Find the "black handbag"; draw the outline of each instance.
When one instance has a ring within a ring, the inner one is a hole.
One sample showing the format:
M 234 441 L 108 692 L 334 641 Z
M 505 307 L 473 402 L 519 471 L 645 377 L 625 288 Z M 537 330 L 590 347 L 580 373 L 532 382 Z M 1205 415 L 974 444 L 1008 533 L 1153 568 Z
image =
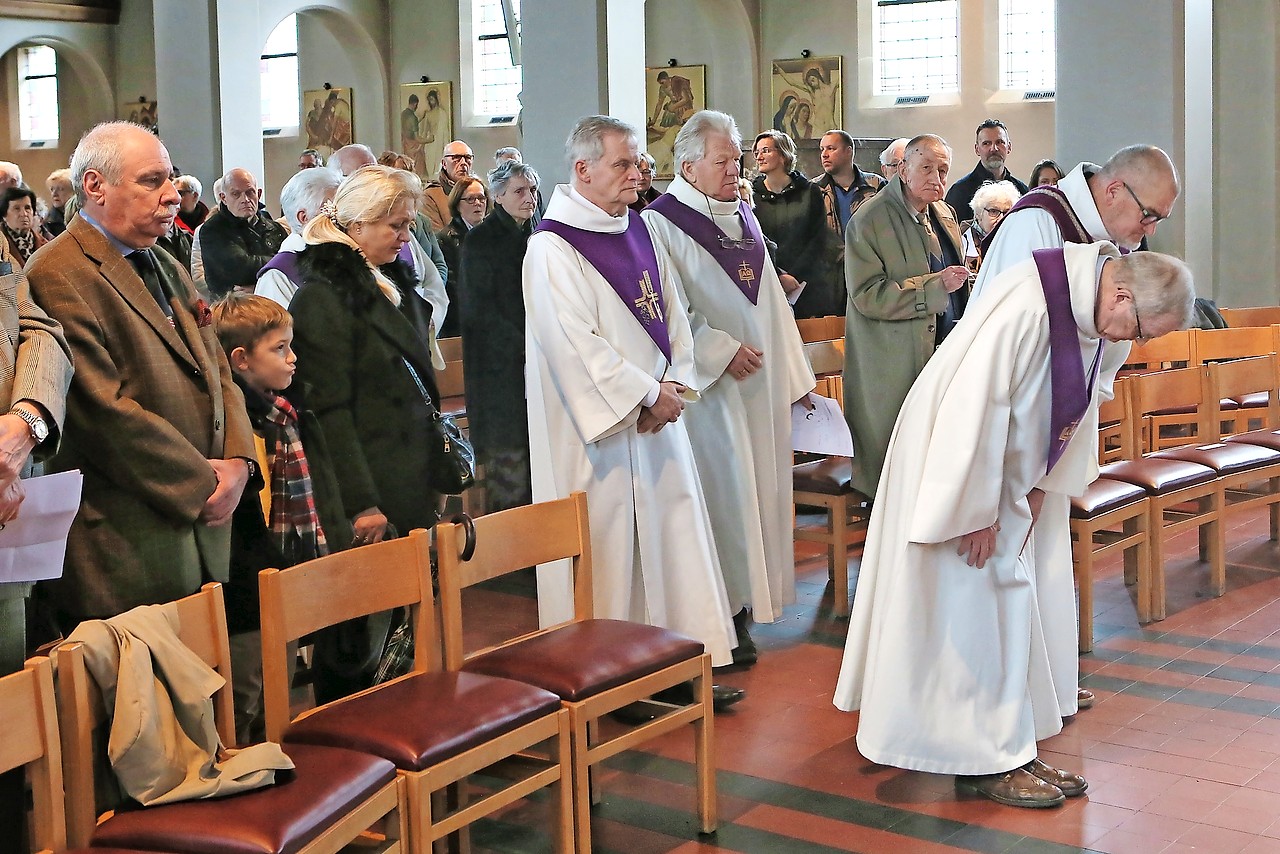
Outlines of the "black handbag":
M 428 408 L 427 435 L 428 449 L 428 473 L 431 489 L 441 494 L 458 495 L 474 484 L 476 474 L 475 451 L 452 418 L 439 412 L 413 365 L 402 357 Z

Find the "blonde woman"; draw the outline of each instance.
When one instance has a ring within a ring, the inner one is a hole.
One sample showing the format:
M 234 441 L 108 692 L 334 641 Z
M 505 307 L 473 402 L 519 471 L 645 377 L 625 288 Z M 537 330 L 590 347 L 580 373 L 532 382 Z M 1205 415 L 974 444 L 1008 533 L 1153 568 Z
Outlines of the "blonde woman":
M 421 388 L 439 405 L 428 342 L 432 306 L 417 293 L 412 268 L 397 257 L 410 238 L 422 185 L 412 173 L 383 166 L 366 166 L 349 177 L 302 231 L 307 248 L 298 255 L 298 270 L 303 283 L 289 306 L 294 322 L 297 371 L 307 407 L 316 413 L 328 442 L 345 512 L 353 521 L 356 545 L 380 541 L 387 535 L 389 522 L 400 534 L 435 523 L 437 502 L 427 475 L 427 435 L 429 410 Z

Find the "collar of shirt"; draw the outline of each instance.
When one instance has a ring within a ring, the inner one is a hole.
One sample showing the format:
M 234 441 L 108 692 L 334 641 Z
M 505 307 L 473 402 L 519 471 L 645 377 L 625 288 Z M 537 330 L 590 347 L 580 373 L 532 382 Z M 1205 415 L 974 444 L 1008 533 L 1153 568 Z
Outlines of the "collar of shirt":
M 127 256 L 134 252 L 139 250 L 120 241 L 110 233 L 99 222 L 98 223 L 86 209 L 82 208 L 78 214 L 88 223 L 101 233 L 118 252 L 123 256 Z
M 1090 163 L 1081 163 L 1059 182 L 1058 187 L 1066 196 L 1073 210 L 1094 241 L 1113 240 L 1108 233 L 1095 204 L 1088 183 L 1088 178 L 1102 168 Z

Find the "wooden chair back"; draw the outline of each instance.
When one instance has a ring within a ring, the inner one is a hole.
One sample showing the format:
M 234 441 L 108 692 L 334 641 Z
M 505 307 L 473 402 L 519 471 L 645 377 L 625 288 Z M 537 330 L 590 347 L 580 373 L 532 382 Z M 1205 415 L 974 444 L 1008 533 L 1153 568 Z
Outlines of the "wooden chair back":
M 1195 349 L 1198 360 L 1201 364 L 1264 355 L 1276 351 L 1275 335 L 1271 326 L 1203 330 L 1191 330 L 1195 338 Z
M 466 534 L 464 525 L 443 522 L 436 528 L 446 664 L 449 669 L 459 669 L 466 658 L 523 638 L 553 630 L 570 622 L 588 620 L 593 617 L 592 561 L 586 493 L 577 491 L 567 498 L 504 510 L 474 520 L 474 548 L 469 557 L 465 556 Z M 462 617 L 462 591 L 468 587 L 531 566 L 566 559 L 571 567 L 574 605 L 573 618 L 471 653 L 465 650 Z
M 843 391 L 842 376 L 838 374 L 821 376 L 817 378 L 814 393 L 835 400 L 843 409 Z
M 1208 365 L 1205 398 L 1209 408 L 1208 421 L 1217 431 L 1212 438 L 1221 439 L 1220 426 L 1224 419 L 1221 409 L 1221 400 L 1225 398 L 1236 398 L 1257 393 L 1267 393 L 1267 405 L 1263 416 L 1265 429 L 1280 429 L 1280 356 L 1273 353 L 1266 355 L 1217 363 Z M 1225 418 L 1230 422 L 1232 416 L 1239 417 L 1255 410 L 1240 409 Z
M 1128 394 L 1127 388 L 1128 378 L 1118 377 L 1113 381 L 1113 398 L 1101 402 L 1099 406 L 1099 445 L 1098 458 L 1101 463 L 1113 462 L 1124 458 L 1125 437 L 1129 429 Z
M 440 349 L 442 355 L 446 362 L 455 361 L 461 361 L 463 357 L 462 341 L 461 337 L 456 336 L 452 337 L 442 338 L 437 339 L 437 343 Z
M 824 317 L 797 319 L 796 323 L 804 343 L 841 339 L 845 338 L 845 318 L 841 316 L 822 316 Z
M 98 821 L 94 762 L 98 755 L 94 745 L 95 731 L 108 722 L 109 716 L 98 688 L 89 673 L 85 662 L 83 645 L 77 642 L 56 647 L 58 711 L 65 768 L 67 836 L 71 847 L 86 847 Z M 203 586 L 200 591 L 175 602 L 179 623 L 176 633 L 181 641 L 224 679 L 224 684 L 212 697 L 216 730 L 223 744 L 229 746 L 236 744 L 229 644 L 222 584 L 211 582 Z
M 1268 326 L 1280 323 L 1280 306 L 1267 306 L 1263 307 L 1221 308 L 1220 311 L 1224 319 L 1230 327 Z
M 1128 429 L 1124 447 L 1124 458 L 1136 459 L 1149 450 L 1158 449 L 1161 445 L 1159 434 L 1160 424 L 1156 419 L 1162 412 L 1181 407 L 1194 407 L 1194 413 L 1175 416 L 1163 416 L 1166 422 L 1192 426 L 1196 429 L 1195 436 L 1180 440 L 1177 445 L 1218 434 L 1216 428 L 1211 425 L 1204 395 L 1206 387 L 1204 367 L 1186 367 L 1130 376 L 1125 380 L 1128 391 Z M 1146 427 L 1147 441 L 1143 440 L 1144 422 Z
M 1199 363 L 1195 347 L 1194 330 L 1179 330 L 1142 343 L 1134 343 L 1125 365 L 1126 373 L 1148 373 L 1173 368 L 1194 366 Z
M 39 854 L 62 851 L 66 846 L 66 831 L 63 798 L 63 769 L 51 662 L 46 656 L 28 659 L 21 671 L 0 678 L 0 719 L 4 725 L 4 736 L 0 741 L 0 773 L 25 767 L 33 798 L 31 837 Z M 29 851 L 25 844 L 12 840 L 5 847 L 9 850 Z
M 288 672 L 289 643 L 319 630 L 368 615 L 405 607 L 411 610 L 414 632 L 414 672 L 440 671 L 442 662 L 430 568 L 430 532 L 419 529 L 404 537 L 339 552 L 286 569 L 266 569 L 259 574 L 263 667 L 263 694 L 267 739 L 279 742 L 291 720 Z
M 805 355 L 814 374 L 818 377 L 842 373 L 844 368 L 845 346 L 844 338 L 836 340 L 821 341 L 805 344 L 804 349 Z

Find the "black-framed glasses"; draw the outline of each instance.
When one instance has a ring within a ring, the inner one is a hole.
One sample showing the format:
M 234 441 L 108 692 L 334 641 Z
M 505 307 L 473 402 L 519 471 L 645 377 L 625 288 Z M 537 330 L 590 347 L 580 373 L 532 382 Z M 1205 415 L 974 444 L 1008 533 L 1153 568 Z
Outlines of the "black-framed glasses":
M 1138 206 L 1142 217 L 1140 221 L 1142 225 L 1152 225 L 1168 218 L 1168 215 L 1163 215 L 1153 211 L 1144 205 L 1133 190 L 1127 183 L 1122 181 L 1122 184 Z
M 985 207 L 984 210 L 986 214 L 994 220 L 1004 216 L 1009 213 L 1009 209 L 1002 209 L 989 207 Z
M 1136 330 L 1135 340 L 1141 343 L 1148 341 L 1148 337 L 1143 334 L 1140 317 L 1136 300 L 1132 300 L 1135 318 Z
M 718 236 L 721 247 L 725 249 L 735 249 L 746 250 L 753 249 L 756 244 L 755 239 L 749 237 L 736 240 L 725 235 Z
M 444 156 L 447 159 L 473 161 L 475 156 L 472 154 L 448 154 Z

